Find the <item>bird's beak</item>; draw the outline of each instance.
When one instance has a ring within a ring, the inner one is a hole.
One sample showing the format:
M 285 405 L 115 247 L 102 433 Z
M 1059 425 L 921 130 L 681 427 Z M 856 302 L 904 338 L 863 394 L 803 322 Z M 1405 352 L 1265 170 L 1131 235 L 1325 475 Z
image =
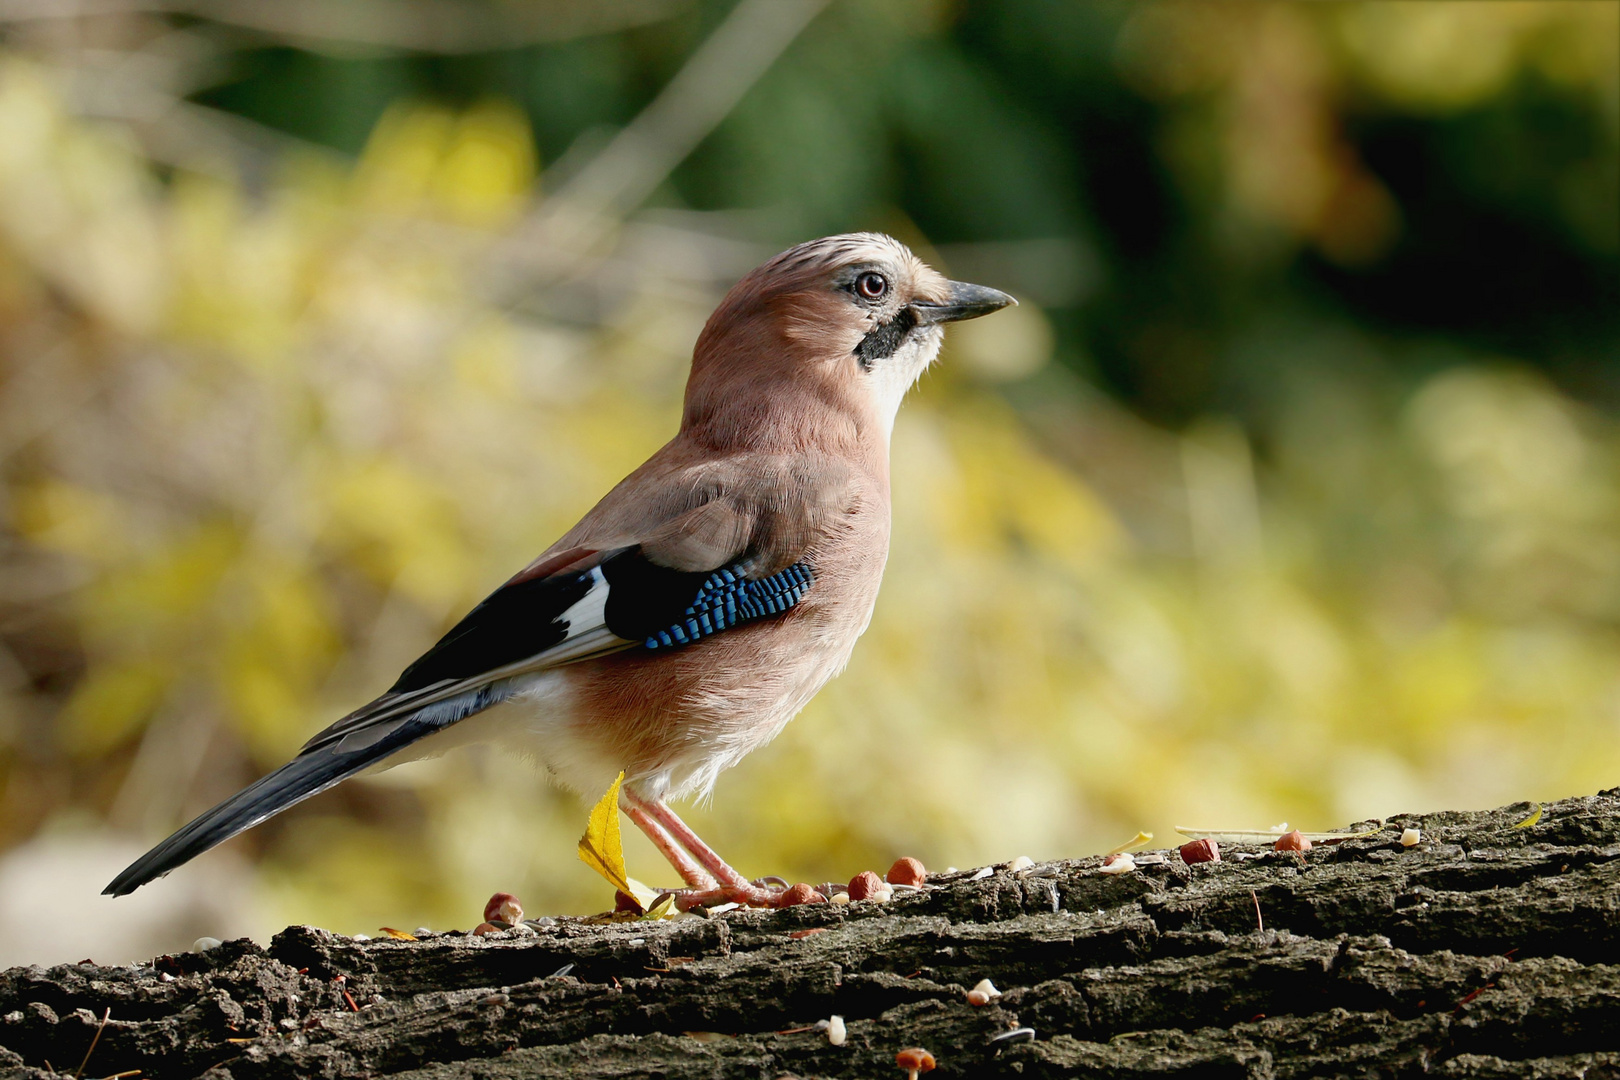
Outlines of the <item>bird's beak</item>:
M 976 318 L 1018 303 L 1013 297 L 996 289 L 952 280 L 949 285 L 949 299 L 943 303 L 915 301 L 911 305 L 920 326 Z

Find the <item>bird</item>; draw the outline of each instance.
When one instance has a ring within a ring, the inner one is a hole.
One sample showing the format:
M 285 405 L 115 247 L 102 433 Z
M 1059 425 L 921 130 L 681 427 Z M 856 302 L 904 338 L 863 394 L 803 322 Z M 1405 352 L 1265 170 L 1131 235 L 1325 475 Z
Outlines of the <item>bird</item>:
M 775 737 L 823 685 L 843 669 L 872 615 L 890 545 L 890 437 L 902 398 L 938 356 L 946 324 L 987 315 L 1017 302 L 998 289 L 949 280 L 890 235 L 851 232 L 800 243 L 746 274 L 722 299 L 695 342 L 679 429 L 673 438 L 608 492 L 577 524 L 469 612 L 377 698 L 315 734 L 292 760 L 192 820 L 118 874 L 103 893 L 123 896 L 243 831 L 356 774 L 477 740 L 502 742 L 537 761 L 553 780 L 587 798 L 608 789 L 622 772 L 619 805 L 686 883 L 675 892 L 682 908 L 727 903 L 769 908 L 790 902 L 780 879 L 749 880 L 721 859 L 670 807 L 670 802 L 710 793 L 720 773 Z

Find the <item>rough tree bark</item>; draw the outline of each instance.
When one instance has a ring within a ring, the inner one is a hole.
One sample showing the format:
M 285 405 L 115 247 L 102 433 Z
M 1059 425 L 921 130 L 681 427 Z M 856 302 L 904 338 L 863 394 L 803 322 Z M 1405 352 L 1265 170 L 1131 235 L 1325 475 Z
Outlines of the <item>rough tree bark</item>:
M 1513 829 L 1529 807 L 1392 819 L 1374 836 L 1300 854 L 1230 849 L 1224 862 L 1186 866 L 1178 857 L 1122 875 L 1100 875 L 1098 858 L 1037 865 L 1024 873 L 952 874 L 891 902 L 732 913 L 657 923 L 560 920 L 535 934 L 357 942 L 308 927 L 290 927 L 264 948 L 246 940 L 128 968 L 81 965 L 14 969 L 0 976 L 0 1078 L 72 1075 L 110 1009 L 84 1077 L 140 1070 L 142 1078 L 451 1077 L 901 1077 L 893 1058 L 906 1045 L 930 1049 L 941 1076 L 1293 1076 L 1620 1077 L 1620 789 L 1550 805 L 1535 826 Z M 848 1042 L 836 1047 L 809 1026 L 836 1013 L 847 1020 Z M 969 1006 L 963 991 L 989 976 L 1006 995 L 986 1006 Z M 1396 840 L 1404 825 L 1421 826 L 1424 841 L 1407 850 Z

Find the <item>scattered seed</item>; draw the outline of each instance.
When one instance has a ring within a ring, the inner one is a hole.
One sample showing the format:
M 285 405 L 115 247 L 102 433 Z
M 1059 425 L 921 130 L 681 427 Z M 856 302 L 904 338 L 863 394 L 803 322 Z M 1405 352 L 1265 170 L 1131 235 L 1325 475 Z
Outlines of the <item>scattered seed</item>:
M 352 935 L 352 940 L 356 942 L 363 943 L 368 942 L 372 939 L 368 935 L 361 933 Z
M 562 977 L 570 975 L 576 964 L 570 963 L 560 967 L 548 977 L 555 978 Z
M 1136 869 L 1136 862 L 1134 856 L 1128 852 L 1107 856 L 1104 860 L 1099 872 L 1106 874 L 1121 874 L 1131 872 Z
M 793 940 L 801 940 L 819 934 L 827 932 L 826 928 L 822 927 L 816 927 L 790 932 L 788 936 Z
M 850 881 L 847 890 L 849 896 L 852 901 L 874 899 L 881 902 L 892 898 L 892 889 L 872 871 L 867 870 L 859 873 Z
M 893 864 L 885 878 L 892 885 L 920 886 L 925 883 L 927 875 L 925 868 L 919 860 L 911 857 L 902 857 Z
M 836 905 L 848 905 L 851 901 L 850 893 L 841 890 L 834 893 L 829 897 L 829 903 Z
M 1298 830 L 1294 830 L 1283 835 L 1275 842 L 1274 849 L 1278 851 L 1294 851 L 1302 854 L 1309 851 L 1312 846 L 1311 841 Z
M 472 936 L 486 936 L 500 932 L 500 928 L 487 921 L 481 923 L 471 931 Z
M 1179 847 L 1179 853 L 1183 861 L 1188 864 L 1208 862 L 1221 862 L 1221 857 L 1218 843 L 1214 839 L 1205 838 L 1192 841 Z
M 827 1041 L 834 1046 L 842 1046 L 846 1042 L 847 1031 L 844 1019 L 841 1015 L 834 1015 L 827 1021 L 826 1034 Z
M 925 1049 L 913 1047 L 901 1050 L 896 1056 L 896 1063 L 898 1067 L 908 1073 L 908 1080 L 916 1080 L 921 1073 L 931 1071 L 935 1068 L 935 1060 L 932 1054 Z
M 1034 865 L 1034 861 L 1029 857 L 1025 855 L 1020 855 L 1006 864 L 1006 869 L 1011 872 L 1015 872 L 1026 869 Z
M 783 908 L 805 904 L 825 903 L 827 898 L 806 883 L 799 883 L 789 887 L 776 897 L 775 906 Z
M 969 1004 L 976 1007 L 982 1006 L 1003 995 L 989 979 L 983 979 L 970 990 L 966 992 L 966 999 Z
M 991 1037 L 988 1042 L 992 1044 L 1015 1041 L 1033 1041 L 1036 1037 L 1035 1029 L 1027 1027 L 1018 1027 Z
M 499 892 L 492 895 L 484 909 L 483 917 L 485 922 L 494 922 L 498 921 L 513 925 L 523 920 L 523 910 L 519 901 L 512 893 Z
M 1421 842 L 1422 837 L 1419 829 L 1412 827 L 1407 827 L 1403 831 L 1400 837 L 1400 842 L 1403 847 L 1410 848 Z
M 222 940 L 212 937 L 204 936 L 196 939 L 192 944 L 191 951 L 201 953 L 220 947 L 222 944 Z
M 995 871 L 994 867 L 987 866 L 980 869 L 973 874 L 969 879 L 971 881 L 983 880 L 992 876 Z

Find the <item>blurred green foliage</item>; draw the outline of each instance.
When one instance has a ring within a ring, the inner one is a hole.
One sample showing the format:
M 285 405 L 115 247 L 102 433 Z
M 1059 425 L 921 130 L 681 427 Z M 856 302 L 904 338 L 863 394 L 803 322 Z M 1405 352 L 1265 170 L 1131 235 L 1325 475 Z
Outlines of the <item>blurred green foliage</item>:
M 158 11 L 12 19 L 0 62 L 0 851 L 98 828 L 152 839 L 286 757 L 313 731 L 377 692 L 454 618 L 543 546 L 673 431 L 690 342 L 729 282 L 780 247 L 818 233 L 886 228 L 955 275 L 1015 291 L 1024 306 L 957 331 L 895 430 L 895 546 L 877 615 L 851 666 L 777 742 L 728 775 L 692 823 L 744 869 L 823 881 L 913 853 L 932 866 L 1094 852 L 1147 827 L 1327 827 L 1387 813 L 1565 795 L 1620 781 L 1620 5 L 1582 2 L 1172 3 L 830 3 L 799 33 L 770 26 L 790 5 L 602 3 L 583 27 L 564 5 L 468 4 L 453 33 L 436 29 L 435 8 L 394 0 L 375 24 L 336 21 L 332 5 Z M 469 925 L 495 889 L 518 892 L 531 912 L 600 909 L 608 898 L 572 854 L 586 807 L 547 789 L 524 764 L 475 750 L 344 785 L 232 843 L 243 927 Z M 775 31 L 786 50 L 735 102 L 703 122 L 703 94 Z M 617 133 L 660 116 L 697 133 L 663 172 Z M 651 846 L 630 845 L 631 873 L 662 881 Z M 647 199 L 591 199 L 645 181 Z M 190 867 L 150 889 L 185 890 Z

